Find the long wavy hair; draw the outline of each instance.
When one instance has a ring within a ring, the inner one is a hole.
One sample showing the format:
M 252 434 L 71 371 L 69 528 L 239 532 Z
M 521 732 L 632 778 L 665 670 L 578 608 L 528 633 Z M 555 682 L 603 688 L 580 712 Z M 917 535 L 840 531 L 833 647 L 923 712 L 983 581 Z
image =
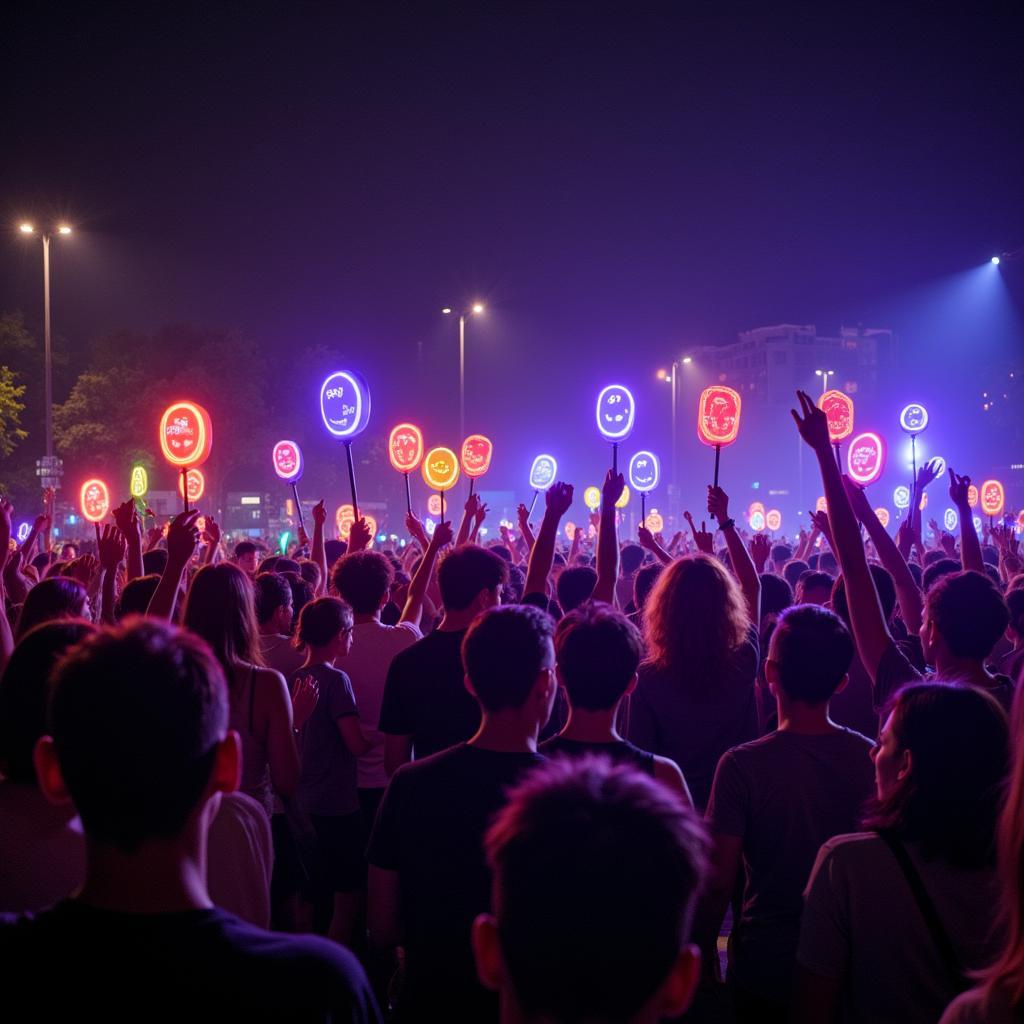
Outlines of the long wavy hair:
M 22 607 L 14 633 L 14 641 L 19 641 L 33 628 L 43 623 L 63 619 L 76 619 L 83 616 L 88 595 L 85 587 L 78 581 L 69 577 L 58 576 L 41 581 L 30 590 Z
M 258 642 L 258 628 L 255 607 L 254 588 L 248 576 L 233 564 L 226 562 L 203 567 L 194 578 L 188 593 L 184 611 L 184 625 L 207 642 L 224 669 L 230 684 L 234 674 L 233 669 L 240 663 L 263 665 Z
M 739 585 L 716 558 L 703 554 L 695 554 L 675 560 L 661 572 L 648 598 L 644 612 L 644 632 L 647 648 L 646 666 L 656 671 L 670 673 L 682 679 L 703 680 L 711 679 L 729 669 L 750 627 L 750 622 Z

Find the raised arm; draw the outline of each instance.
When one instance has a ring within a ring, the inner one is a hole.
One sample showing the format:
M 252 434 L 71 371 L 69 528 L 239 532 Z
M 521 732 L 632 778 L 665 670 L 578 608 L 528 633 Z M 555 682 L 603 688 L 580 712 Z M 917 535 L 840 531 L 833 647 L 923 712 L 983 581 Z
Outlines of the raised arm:
M 479 497 L 474 493 L 469 496 L 464 506 L 463 513 L 455 543 L 455 547 L 461 547 L 469 541 L 471 525 L 474 517 L 479 506 Z
M 478 540 L 479 531 L 489 511 L 489 507 L 481 501 L 478 506 L 474 516 L 474 519 L 469 539 L 469 544 L 476 544 Z
M 200 514 L 198 509 L 180 514 L 172 521 L 168 530 L 167 541 L 168 558 L 160 581 L 150 601 L 147 611 L 148 616 L 170 621 L 173 617 L 176 599 L 186 567 L 196 551 L 198 543 L 198 529 L 195 524 Z
M 949 471 L 950 483 L 949 494 L 957 510 L 960 526 L 960 540 L 962 567 L 965 571 L 970 570 L 984 573 L 985 569 L 980 541 L 973 527 L 972 514 L 968 498 L 968 489 L 970 485 L 970 476 L 958 476 L 951 467 Z
M 623 493 L 625 484 L 623 475 L 609 470 L 603 483 L 597 541 L 597 572 L 598 578 L 592 596 L 594 600 L 611 604 L 615 604 L 615 591 L 619 568 L 619 545 L 616 526 L 616 512 L 615 505 Z
M 652 533 L 644 526 L 639 526 L 638 535 L 639 544 L 646 550 L 654 554 L 662 564 L 668 564 L 672 562 L 673 558 L 669 551 L 662 547 Z
M 142 525 L 134 501 L 129 499 L 113 510 L 112 514 L 118 529 L 124 538 L 126 546 L 126 580 L 130 581 L 143 575 L 143 550 Z
M 758 533 L 751 538 L 749 547 L 750 557 L 758 574 L 763 573 L 766 565 L 770 556 L 771 546 L 771 541 L 767 534 L 763 533 Z
M 761 583 L 758 572 L 751 557 L 736 530 L 734 522 L 728 515 L 728 496 L 721 487 L 708 486 L 708 513 L 717 520 L 726 542 L 732 569 L 738 580 L 744 595 L 751 623 L 757 628 L 760 622 Z
M 421 619 L 424 597 L 432 575 L 437 555 L 441 547 L 450 543 L 452 539 L 451 522 L 442 522 L 438 524 L 409 586 L 406 602 L 399 621 L 408 622 L 418 626 Z
M 517 508 L 517 517 L 520 528 L 520 533 L 522 541 L 526 546 L 528 554 L 532 550 L 535 544 L 535 537 L 529 523 L 529 511 L 525 505 L 520 503 Z
M 212 515 L 205 516 L 202 538 L 206 546 L 204 564 L 209 565 L 216 561 L 220 545 L 221 535 L 220 526 Z
M 117 576 L 119 567 L 126 554 L 127 546 L 124 536 L 117 527 L 108 524 L 104 526 L 98 545 L 98 554 L 103 577 L 101 604 L 101 621 L 105 624 L 112 625 L 116 623 L 115 609 L 117 594 Z
M 314 531 L 311 549 L 311 558 L 320 568 L 320 582 L 317 588 L 316 597 L 326 596 L 328 583 L 328 570 L 325 549 L 325 538 L 324 534 L 326 517 L 326 510 L 324 500 L 322 499 L 311 509 L 314 522 Z
M 832 537 L 833 550 L 839 562 L 844 579 L 855 640 L 864 666 L 873 679 L 884 653 L 892 644 L 865 554 L 856 518 L 848 499 L 829 439 L 826 416 L 806 393 L 799 391 L 798 397 L 803 415 L 790 410 L 802 438 L 812 448 L 818 460 L 824 486 Z
M 556 541 L 561 518 L 573 504 L 573 486 L 559 481 L 553 484 L 545 494 L 545 511 L 539 532 L 531 550 L 523 596 L 530 594 L 541 594 L 547 597 L 548 589 L 548 579 L 553 565 Z

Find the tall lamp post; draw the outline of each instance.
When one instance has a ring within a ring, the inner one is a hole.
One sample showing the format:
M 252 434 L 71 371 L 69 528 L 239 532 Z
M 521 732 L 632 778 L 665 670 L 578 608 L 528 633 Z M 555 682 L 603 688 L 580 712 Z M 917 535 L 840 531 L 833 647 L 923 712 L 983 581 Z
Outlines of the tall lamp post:
M 51 231 L 43 230 L 41 234 L 43 249 L 44 319 L 44 368 L 45 440 L 46 452 L 38 471 L 44 489 L 58 487 L 62 470 L 60 461 L 54 457 L 53 445 L 52 396 L 52 360 L 50 294 L 50 273 L 49 248 L 52 235 Z M 27 221 L 20 224 L 20 232 L 25 235 L 36 235 L 35 226 Z M 72 233 L 71 227 L 66 224 L 58 224 L 54 230 L 57 235 L 67 236 Z
M 822 394 L 824 395 L 828 388 L 828 378 L 835 375 L 837 371 L 831 370 L 815 369 L 815 375 L 820 377 L 822 381 Z
M 670 385 L 671 393 L 671 475 L 669 485 L 670 491 L 676 499 L 669 504 L 673 510 L 678 501 L 677 428 L 677 417 L 679 402 L 679 374 L 683 365 L 688 365 L 692 363 L 692 357 L 686 356 L 680 360 L 672 362 L 669 370 L 662 370 L 658 371 L 658 377 Z
M 467 318 L 471 315 L 480 315 L 484 313 L 485 307 L 481 302 L 475 302 L 468 309 L 464 309 L 458 312 L 459 329 L 459 437 L 463 439 L 466 435 L 465 428 L 465 327 Z M 441 312 L 446 315 L 451 315 L 455 311 L 450 307 L 444 307 Z

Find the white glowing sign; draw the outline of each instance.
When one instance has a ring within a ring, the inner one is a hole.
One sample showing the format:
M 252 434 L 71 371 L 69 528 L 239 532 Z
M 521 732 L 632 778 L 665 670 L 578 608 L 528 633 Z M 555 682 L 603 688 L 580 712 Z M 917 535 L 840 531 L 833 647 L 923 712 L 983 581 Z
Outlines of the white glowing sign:
M 599 394 L 596 409 L 596 418 L 599 431 L 609 441 L 618 442 L 627 439 L 633 428 L 635 417 L 635 402 L 631 393 L 625 386 L 614 384 L 605 387 Z

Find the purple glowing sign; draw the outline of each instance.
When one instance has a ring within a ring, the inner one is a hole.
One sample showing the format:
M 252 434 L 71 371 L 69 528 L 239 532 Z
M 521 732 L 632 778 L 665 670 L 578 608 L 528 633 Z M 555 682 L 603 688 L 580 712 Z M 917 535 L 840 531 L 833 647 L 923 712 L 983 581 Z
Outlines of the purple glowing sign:
M 368 424 L 370 413 L 370 394 L 365 379 L 358 373 L 344 370 L 333 373 L 324 380 L 320 393 L 320 406 L 322 418 L 326 429 L 333 437 L 344 440 L 350 440 L 362 432 Z
M 633 430 L 635 415 L 635 403 L 632 394 L 625 386 L 614 384 L 602 389 L 598 397 L 596 409 L 596 418 L 599 431 L 605 439 L 614 442 L 624 441 Z
M 630 460 L 628 470 L 629 482 L 633 489 L 639 493 L 649 493 L 657 487 L 660 476 L 660 468 L 658 458 L 650 451 L 640 451 L 633 455 Z

